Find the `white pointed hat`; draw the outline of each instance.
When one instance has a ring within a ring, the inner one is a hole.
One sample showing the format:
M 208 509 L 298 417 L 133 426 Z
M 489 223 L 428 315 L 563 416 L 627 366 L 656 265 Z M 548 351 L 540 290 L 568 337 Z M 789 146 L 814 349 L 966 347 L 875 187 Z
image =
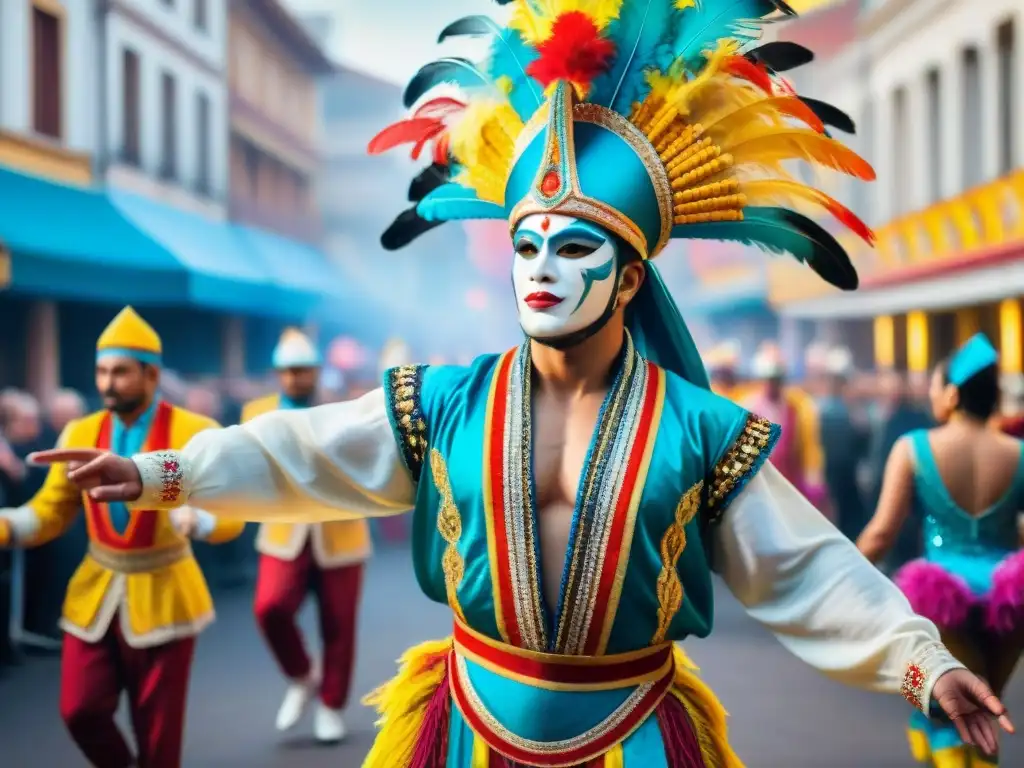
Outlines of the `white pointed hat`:
M 756 379 L 769 379 L 784 375 L 786 371 L 785 361 L 780 348 L 776 344 L 766 343 L 760 347 L 753 361 L 753 374 Z
M 321 367 L 322 359 L 317 349 L 307 335 L 295 328 L 289 328 L 282 335 L 273 353 L 273 367 L 277 369 Z
M 834 376 L 848 376 L 853 370 L 853 359 L 850 350 L 844 347 L 836 347 L 829 350 L 825 356 L 824 363 L 824 368 L 827 373 Z

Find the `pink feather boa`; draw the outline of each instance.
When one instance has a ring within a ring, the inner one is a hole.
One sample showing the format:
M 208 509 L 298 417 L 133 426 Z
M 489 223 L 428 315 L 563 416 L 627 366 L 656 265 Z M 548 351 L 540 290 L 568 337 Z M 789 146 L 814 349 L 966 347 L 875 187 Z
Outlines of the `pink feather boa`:
M 918 559 L 903 566 L 896 574 L 894 580 L 907 597 L 914 611 L 920 615 L 931 620 L 941 629 L 953 629 L 964 625 L 977 600 L 964 580 L 933 563 Z
M 994 572 L 991 589 L 986 599 L 985 618 L 987 627 L 996 633 L 1007 634 L 1024 628 L 1024 550 L 1009 556 L 1001 562 Z

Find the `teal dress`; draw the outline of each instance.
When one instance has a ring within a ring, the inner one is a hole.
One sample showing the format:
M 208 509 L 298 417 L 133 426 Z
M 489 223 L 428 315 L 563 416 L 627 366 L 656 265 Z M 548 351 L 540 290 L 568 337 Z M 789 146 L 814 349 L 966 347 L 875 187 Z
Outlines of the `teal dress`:
M 907 596 L 916 612 L 932 620 L 945 632 L 969 633 L 982 648 L 990 634 L 1012 631 L 1019 622 L 1019 603 L 1024 601 L 1024 584 L 1017 575 L 1023 562 L 1018 554 L 1018 513 L 1024 509 L 1024 451 L 1012 482 L 1001 498 L 987 510 L 975 515 L 969 514 L 953 500 L 942 479 L 931 448 L 928 429 L 919 429 L 908 434 L 914 457 L 914 510 L 922 520 L 924 558 L 907 565 L 896 574 L 895 580 Z M 911 730 L 926 732 L 932 752 L 961 746 L 959 735 L 951 723 L 941 718 L 930 720 L 916 710 L 911 719 Z
M 555 765 L 554 752 L 582 763 L 606 752 L 617 755 L 609 764 L 631 768 L 671 768 L 653 700 L 673 697 L 673 641 L 709 635 L 714 621 L 709 534 L 727 506 L 768 457 L 780 428 L 642 358 L 630 342 L 625 346 L 614 381 L 601 410 L 580 481 L 557 605 L 548 605 L 542 583 L 532 454 L 531 367 L 528 343 L 503 355 L 481 357 L 468 367 L 403 367 L 384 375 L 395 431 L 410 472 L 418 482 L 413 527 L 414 565 L 419 585 L 430 599 L 450 606 L 456 618 L 456 652 L 449 659 L 453 700 L 448 723 L 446 768 L 487 766 L 488 745 L 526 765 Z M 660 671 L 618 685 L 554 684 L 561 671 L 538 681 L 568 657 L 605 657 L 633 662 L 632 652 L 650 653 L 653 648 L 667 660 Z M 645 711 L 626 739 L 607 736 L 608 729 L 632 711 Z M 493 653 L 525 666 L 521 674 L 495 663 Z

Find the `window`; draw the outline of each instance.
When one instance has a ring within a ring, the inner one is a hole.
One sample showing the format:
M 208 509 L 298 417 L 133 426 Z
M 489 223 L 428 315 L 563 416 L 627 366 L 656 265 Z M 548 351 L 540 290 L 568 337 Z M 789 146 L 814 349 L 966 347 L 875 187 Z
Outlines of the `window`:
M 210 102 L 205 93 L 198 93 L 196 103 L 196 122 L 198 155 L 197 160 L 197 175 L 196 179 L 197 191 L 203 194 L 210 194 L 210 155 L 211 127 Z
M 33 126 L 35 131 L 46 136 L 58 139 L 62 138 L 62 60 L 61 19 L 38 8 L 33 8 L 32 24 L 33 44 Z
M 166 180 L 172 180 L 177 178 L 177 142 L 176 129 L 177 125 L 176 82 L 173 75 L 164 71 L 161 82 L 162 118 L 162 160 L 160 168 L 160 177 Z
M 908 141 L 907 100 L 907 93 L 905 87 L 900 87 L 893 93 L 893 185 L 893 215 L 898 216 L 908 211 L 909 181 L 909 174 L 911 166 L 910 150 Z
M 1015 73 L 1016 67 L 1015 34 L 1014 21 L 1011 19 L 1000 25 L 997 32 L 997 63 L 998 91 L 999 171 L 1000 175 L 1008 173 L 1013 170 L 1015 165 L 1014 148 L 1015 115 L 1016 103 L 1015 94 L 1017 82 Z
M 122 51 L 122 158 L 125 162 L 136 166 L 140 164 L 140 65 L 138 53 L 126 48 Z
M 202 31 L 206 31 L 208 23 L 208 9 L 206 0 L 193 0 L 193 24 L 196 29 Z
M 961 57 L 963 80 L 962 141 L 961 151 L 962 165 L 962 188 L 967 189 L 980 183 L 984 179 L 982 146 L 983 127 L 981 78 L 978 49 L 971 47 L 964 49 Z
M 931 68 L 926 75 L 927 124 L 926 171 L 928 175 L 928 182 L 927 186 L 930 202 L 936 202 L 942 198 L 942 162 L 943 154 L 941 80 L 940 71 L 936 68 Z

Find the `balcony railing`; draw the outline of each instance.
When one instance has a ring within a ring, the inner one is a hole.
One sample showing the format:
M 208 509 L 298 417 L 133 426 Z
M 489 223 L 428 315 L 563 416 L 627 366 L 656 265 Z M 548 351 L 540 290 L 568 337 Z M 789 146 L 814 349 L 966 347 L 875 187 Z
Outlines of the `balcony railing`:
M 850 255 L 863 283 L 869 284 L 918 267 L 967 260 L 985 255 L 990 249 L 1018 242 L 1024 245 L 1024 168 L 989 183 L 974 188 L 954 197 L 890 222 L 877 231 L 877 243 L 874 250 L 854 236 L 846 234 L 838 238 Z M 769 271 L 769 296 L 772 304 L 779 305 L 820 297 L 834 290 L 818 278 L 811 270 L 789 258 L 775 257 Z

